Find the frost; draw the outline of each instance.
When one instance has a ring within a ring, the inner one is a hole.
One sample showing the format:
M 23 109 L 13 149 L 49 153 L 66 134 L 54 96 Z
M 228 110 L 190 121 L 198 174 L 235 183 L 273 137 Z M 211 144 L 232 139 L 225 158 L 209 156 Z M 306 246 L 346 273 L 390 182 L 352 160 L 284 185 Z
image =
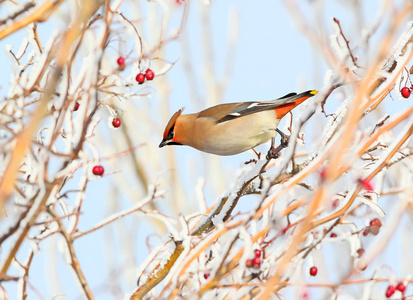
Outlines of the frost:
M 242 187 L 249 179 L 254 177 L 258 175 L 263 166 L 266 162 L 266 160 L 259 160 L 256 165 L 251 169 L 242 174 L 238 180 L 234 190 L 239 191 Z M 213 217 L 212 221 L 215 226 L 219 226 L 217 225 L 223 224 L 223 220 L 229 209 L 232 207 L 237 196 L 236 192 L 232 192 L 227 196 L 228 198 L 223 208 L 219 214 Z
M 345 42 L 341 34 L 340 33 L 340 29 L 337 23 L 333 21 L 332 22 L 332 26 L 334 27 L 335 33 L 330 35 L 330 43 L 332 47 L 341 61 L 345 61 L 345 59 L 349 56 L 348 51 L 348 50 L 343 48 L 342 46 Z
M 168 63 L 166 64 L 160 69 L 155 73 L 155 76 L 158 76 L 166 74 L 171 68 L 172 70 L 172 68 L 176 62 L 176 61 L 172 63 Z
M 27 48 L 28 44 L 28 40 L 27 38 L 23 38 L 21 45 L 19 49 L 15 55 L 17 58 L 22 57 Z M 33 54 L 32 58 L 34 56 Z
M 312 152 L 311 159 L 312 159 L 319 155 L 322 150 L 326 148 L 327 143 L 328 143 L 346 115 L 347 113 L 349 104 L 352 98 L 351 97 L 347 97 L 336 111 L 335 113 L 335 117 L 333 118 L 329 118 L 327 123 L 322 133 L 321 134 L 321 141 L 316 150 Z M 340 134 L 336 133 L 336 136 Z
M 60 33 L 58 30 L 54 30 L 50 35 L 48 42 L 45 46 L 42 55 L 39 57 L 37 57 L 37 61 L 32 67 L 30 74 L 30 78 L 27 78 L 27 82 L 22 81 L 22 83 L 25 88 L 29 88 L 34 85 L 34 84 L 41 72 L 44 65 L 45 65 L 48 58 L 51 50 L 55 43 Z M 42 79 L 48 78 L 47 77 L 47 76 L 43 76 Z
M 171 282 L 171 287 L 169 287 L 173 289 L 177 286 L 178 279 L 178 276 L 174 275 L 184 266 L 184 260 L 186 259 L 189 252 L 190 247 L 191 239 L 190 237 L 186 237 L 182 242 L 182 247 L 183 245 L 184 249 L 180 256 L 179 256 L 177 260 L 164 280 L 164 282 Z M 169 258 L 169 255 L 166 257 Z
M 334 76 L 334 71 L 332 69 L 328 69 L 325 74 L 324 79 L 324 87 L 329 87 L 333 84 Z
M 63 259 L 66 264 L 70 265 L 72 262 L 72 258 L 69 251 L 67 244 L 63 237 L 60 237 L 58 240 L 57 244 L 57 248 Z
M 405 44 L 409 43 L 413 35 L 413 21 L 411 21 L 406 24 L 407 29 L 399 38 L 393 47 L 392 51 L 394 60 L 398 60 L 399 57 L 402 56 L 402 49 L 407 45 Z M 409 50 L 405 52 L 409 53 Z

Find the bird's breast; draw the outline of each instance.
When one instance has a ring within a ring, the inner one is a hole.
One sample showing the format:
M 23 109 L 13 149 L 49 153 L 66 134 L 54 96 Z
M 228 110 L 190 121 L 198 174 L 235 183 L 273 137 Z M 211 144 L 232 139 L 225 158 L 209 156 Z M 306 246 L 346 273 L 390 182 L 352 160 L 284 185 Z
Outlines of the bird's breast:
M 251 149 L 263 143 L 267 142 L 270 138 L 275 137 L 276 133 L 275 129 L 277 128 L 279 121 L 276 117 L 274 111 L 270 110 L 248 115 L 217 124 L 209 118 L 200 118 L 195 121 L 194 130 L 197 138 L 191 146 L 202 151 L 219 155 L 234 155 Z

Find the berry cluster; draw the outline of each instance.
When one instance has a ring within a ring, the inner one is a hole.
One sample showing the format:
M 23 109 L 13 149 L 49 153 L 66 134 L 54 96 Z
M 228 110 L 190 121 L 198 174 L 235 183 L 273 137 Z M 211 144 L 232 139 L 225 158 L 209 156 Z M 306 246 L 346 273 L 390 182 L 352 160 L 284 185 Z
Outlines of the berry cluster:
M 413 84 L 410 88 L 407 87 L 403 87 L 400 92 L 401 92 L 402 97 L 407 98 L 409 98 L 410 97 L 413 90 Z
M 382 222 L 377 218 L 375 218 L 371 220 L 368 227 L 363 231 L 363 235 L 366 236 L 370 233 L 374 234 L 372 235 L 377 235 L 379 232 L 382 225 Z
M 388 298 L 392 297 L 393 294 L 397 291 L 401 292 L 403 297 L 402 299 L 406 299 L 404 298 L 405 294 L 404 293 L 406 289 L 406 286 L 401 282 L 399 282 L 396 286 L 392 285 L 389 285 L 386 291 L 385 296 Z
M 137 74 L 136 79 L 135 77 L 136 81 L 140 84 L 143 84 L 145 80 L 153 80 L 155 76 L 154 72 L 150 69 L 148 68 L 145 73 L 146 74 L 141 73 Z
M 136 81 L 140 84 L 142 84 L 146 81 L 144 80 L 153 80 L 155 76 L 154 71 L 149 68 L 148 68 L 145 73 L 140 72 L 140 73 L 136 75 Z M 118 67 L 120 70 L 124 70 L 126 66 L 126 62 L 125 64 L 126 59 L 124 57 L 120 56 L 117 60 Z
M 262 251 L 258 249 L 255 249 L 254 252 L 255 257 L 252 259 L 248 259 L 246 262 L 246 266 L 249 268 L 259 269 L 261 265 L 262 261 L 261 257 L 262 255 Z

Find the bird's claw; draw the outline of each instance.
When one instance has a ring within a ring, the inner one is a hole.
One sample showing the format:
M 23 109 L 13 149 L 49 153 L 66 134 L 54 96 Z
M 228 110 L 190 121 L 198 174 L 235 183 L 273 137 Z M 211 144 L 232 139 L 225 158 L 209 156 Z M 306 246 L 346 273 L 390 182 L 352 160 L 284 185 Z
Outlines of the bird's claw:
M 267 160 L 280 158 L 279 157 L 280 155 L 280 151 L 285 148 L 288 147 L 289 140 L 289 136 L 285 134 L 280 130 L 277 127 L 276 131 L 280 134 L 281 138 L 281 142 L 279 146 L 275 147 L 274 146 L 274 139 L 272 140 L 271 147 L 268 152 L 267 157 L 266 155 Z
M 268 152 L 266 156 L 267 161 L 268 160 L 273 159 L 278 159 L 280 155 L 280 150 L 278 146 L 277 148 L 271 147 Z
M 280 134 L 281 138 L 281 144 L 284 148 L 288 147 L 289 140 L 290 136 L 285 134 L 280 130 L 277 127 L 276 131 Z

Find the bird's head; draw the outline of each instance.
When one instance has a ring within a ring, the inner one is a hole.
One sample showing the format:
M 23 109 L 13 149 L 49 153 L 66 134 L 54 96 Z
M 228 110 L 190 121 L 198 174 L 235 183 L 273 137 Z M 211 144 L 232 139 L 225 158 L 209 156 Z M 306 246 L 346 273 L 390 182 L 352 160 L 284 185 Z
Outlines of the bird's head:
M 163 139 L 160 144 L 159 147 L 163 147 L 167 145 L 183 145 L 183 144 L 178 137 L 176 133 L 177 123 L 179 123 L 179 117 L 180 117 L 183 110 L 183 108 L 179 110 L 171 117 L 171 118 L 167 124 L 164 131 L 163 135 Z

